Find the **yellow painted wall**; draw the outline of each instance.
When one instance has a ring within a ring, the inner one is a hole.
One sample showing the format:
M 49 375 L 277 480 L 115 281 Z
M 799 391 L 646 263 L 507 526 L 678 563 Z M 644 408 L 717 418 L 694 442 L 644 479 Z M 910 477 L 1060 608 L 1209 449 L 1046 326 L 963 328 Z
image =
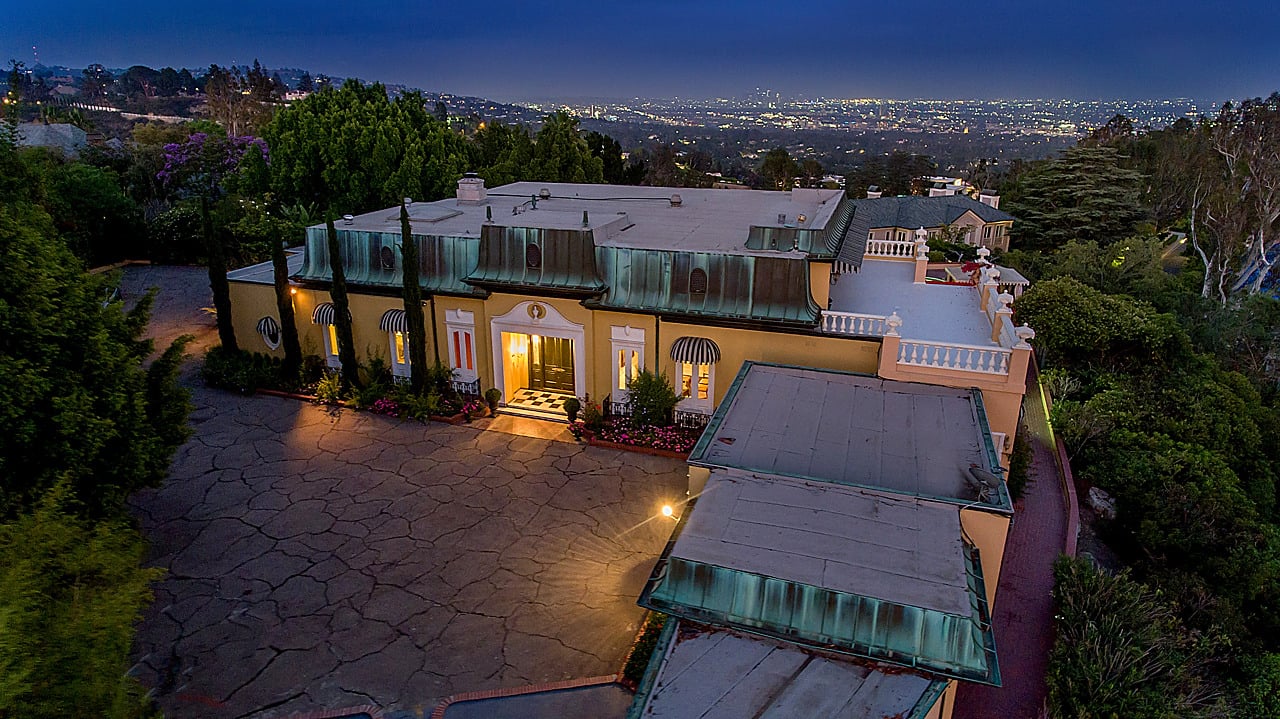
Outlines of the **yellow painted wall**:
M 960 518 L 963 530 L 979 551 L 989 610 L 994 611 L 994 605 L 1001 566 L 1011 520 L 1009 516 L 974 508 L 961 509 Z
M 268 285 L 234 282 L 229 284 L 233 325 L 237 341 L 240 347 L 245 350 L 283 357 L 283 349 L 271 350 L 256 329 L 257 322 L 265 315 L 279 320 L 275 297 L 274 285 Z
M 721 352 L 721 360 L 715 367 L 713 394 L 715 403 L 719 403 L 744 362 L 748 360 L 850 371 L 874 375 L 877 369 L 880 345 L 877 341 L 819 335 L 795 335 L 731 328 L 712 327 L 671 322 L 660 322 L 659 329 L 658 351 L 662 369 L 675 383 L 676 363 L 670 358 L 670 348 L 675 339 L 682 336 L 704 337 L 716 342 Z
M 823 309 L 828 309 L 830 294 L 832 263 L 822 262 L 811 262 L 809 266 L 810 270 L 810 289 L 812 297 L 818 306 Z

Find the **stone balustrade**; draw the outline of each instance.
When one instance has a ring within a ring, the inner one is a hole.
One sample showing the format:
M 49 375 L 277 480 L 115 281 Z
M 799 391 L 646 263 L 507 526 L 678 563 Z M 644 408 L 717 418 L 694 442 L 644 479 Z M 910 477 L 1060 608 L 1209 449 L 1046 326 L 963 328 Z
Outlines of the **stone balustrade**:
M 914 259 L 916 252 L 916 243 L 911 241 L 881 240 L 874 239 L 868 240 L 864 256 L 874 258 Z
M 965 371 L 999 375 L 1009 375 L 1012 350 L 1007 348 L 904 339 L 899 342 L 897 363 L 903 365 Z
M 821 318 L 821 329 L 823 333 L 843 335 L 880 337 L 886 333 L 886 316 L 876 315 L 829 311 L 822 311 Z

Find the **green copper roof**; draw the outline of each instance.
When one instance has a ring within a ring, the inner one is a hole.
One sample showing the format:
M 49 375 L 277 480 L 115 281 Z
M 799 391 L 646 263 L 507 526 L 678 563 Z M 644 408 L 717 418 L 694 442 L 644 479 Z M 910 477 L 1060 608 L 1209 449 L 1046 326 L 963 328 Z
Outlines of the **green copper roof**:
M 807 229 L 798 227 L 774 226 L 751 226 L 745 247 L 752 250 L 769 251 L 785 251 L 796 249 L 816 259 L 824 259 L 834 257 L 843 242 L 853 214 L 854 205 L 850 200 L 842 198 L 832 216 L 821 229 Z
M 673 541 L 659 561 L 640 598 L 640 606 L 696 621 L 731 627 L 797 643 L 919 669 L 961 679 L 999 686 L 1000 677 L 985 598 L 985 591 L 977 549 L 966 544 L 965 562 L 971 606 L 970 615 L 962 616 L 814 586 L 735 569 L 671 556 Z
M 591 231 L 499 226 L 488 225 L 483 228 L 477 264 L 474 270 L 463 280 L 469 284 L 490 289 L 555 292 L 588 295 L 597 294 L 605 289 L 606 285 L 597 272 L 595 250 Z
M 337 234 L 343 257 L 345 275 L 348 285 L 359 288 L 375 288 L 399 291 L 403 285 L 403 265 L 399 234 L 339 229 Z M 484 295 L 483 291 L 461 281 L 468 271 L 475 266 L 479 250 L 479 239 L 446 236 L 414 235 L 419 247 L 419 267 L 420 283 L 425 293 L 453 295 Z M 326 231 L 323 227 L 308 228 L 302 268 L 293 278 L 305 282 L 327 282 L 332 281 Z
M 600 247 L 595 249 L 597 262 L 608 288 L 598 299 L 586 303 L 594 307 L 687 316 L 693 318 L 715 318 L 752 321 L 811 328 L 817 325 L 821 311 L 810 295 L 808 261 L 799 257 L 769 257 L 666 251 L 621 247 Z M 705 292 L 690 284 L 696 269 L 705 274 Z

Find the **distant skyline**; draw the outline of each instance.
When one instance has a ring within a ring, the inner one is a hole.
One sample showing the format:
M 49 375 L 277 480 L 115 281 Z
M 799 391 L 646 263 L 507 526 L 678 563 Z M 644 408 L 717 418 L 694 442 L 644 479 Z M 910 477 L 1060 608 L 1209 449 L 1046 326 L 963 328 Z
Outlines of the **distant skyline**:
M 916 98 L 1236 98 L 1266 95 L 1280 87 L 1275 59 L 1280 53 L 1280 4 L 1257 0 L 1229 3 L 1177 0 L 1153 4 L 1092 0 L 1052 3 L 1005 0 L 966 4 L 931 0 L 876 4 L 822 0 L 806 3 L 650 0 L 607 3 L 494 1 L 459 4 L 274 0 L 240 4 L 205 2 L 184 6 L 152 0 L 118 3 L 70 1 L 12 7 L 0 28 L 0 59 L 33 63 L 33 44 L 44 64 L 78 66 L 90 64 L 206 67 L 210 64 L 261 63 L 507 101 L 570 97 L 741 97 L 762 86 L 789 96 Z

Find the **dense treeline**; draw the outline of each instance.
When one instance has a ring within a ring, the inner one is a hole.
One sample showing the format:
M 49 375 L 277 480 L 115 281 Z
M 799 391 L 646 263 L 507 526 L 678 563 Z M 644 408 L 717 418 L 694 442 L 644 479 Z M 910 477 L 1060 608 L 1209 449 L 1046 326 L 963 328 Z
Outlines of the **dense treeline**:
M 98 187 L 112 184 L 97 168 L 15 151 L 10 132 L 0 133 L 0 377 L 0 415 L 0 591 L 0 716 L 47 717 L 83 716 L 140 717 L 151 713 L 141 688 L 127 674 L 133 627 L 148 599 L 156 571 L 141 568 L 144 542 L 127 517 L 124 501 L 136 489 L 157 484 L 165 476 L 172 453 L 187 437 L 188 395 L 176 381 L 185 337 L 151 360 L 153 345 L 142 338 L 152 299 L 147 295 L 126 312 L 109 274 L 89 274 L 71 249 L 96 240 L 93 218 L 77 202 L 102 202 L 102 197 L 81 198 L 67 188 L 88 182 Z M 118 188 L 102 194 L 112 203 L 119 203 Z
M 1280 155 L 1277 96 L 1226 108 L 1216 117 L 1138 132 L 1119 117 L 1056 160 L 1027 164 L 1002 187 L 1007 208 L 1017 216 L 1015 247 L 1004 259 L 1038 280 L 1015 304 L 1017 319 L 1037 328 L 1036 344 L 1055 401 L 1051 417 L 1068 448 L 1077 478 L 1114 496 L 1117 516 L 1100 524 L 1101 538 L 1129 573 L 1112 579 L 1081 563 L 1061 566 L 1058 573 L 1059 635 L 1050 674 L 1050 709 L 1053 717 L 1200 716 L 1273 717 L 1280 680 L 1280 505 L 1277 501 L 1280 464 L 1280 301 L 1275 300 L 1275 241 L 1280 229 L 1263 188 L 1273 159 Z

